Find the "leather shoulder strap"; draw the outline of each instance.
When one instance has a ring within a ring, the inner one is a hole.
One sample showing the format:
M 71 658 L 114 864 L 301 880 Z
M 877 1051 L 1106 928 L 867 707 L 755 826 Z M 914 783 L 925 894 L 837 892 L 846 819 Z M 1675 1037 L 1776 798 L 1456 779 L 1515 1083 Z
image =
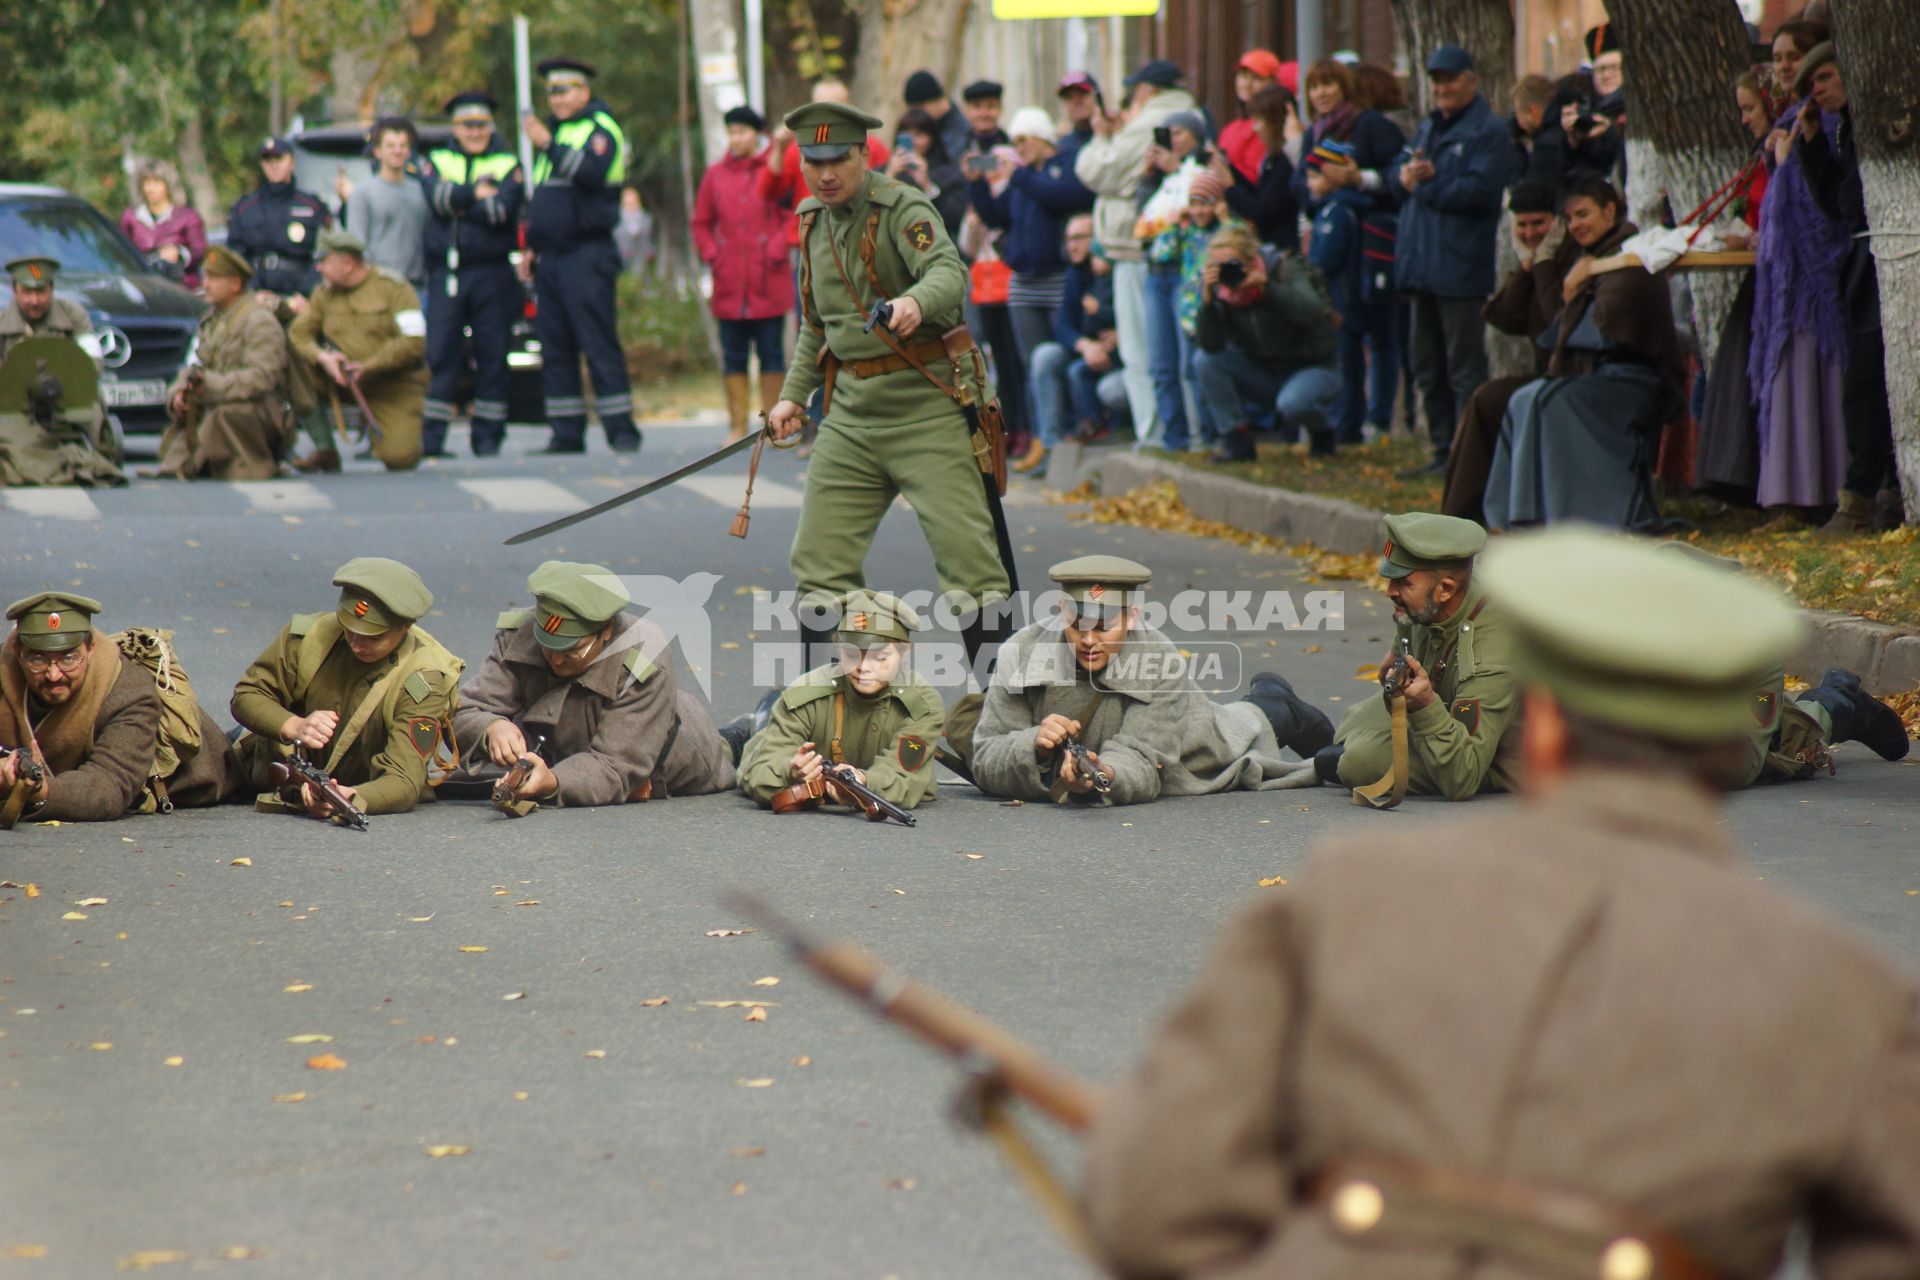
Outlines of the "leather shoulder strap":
M 901 343 L 885 326 L 876 326 L 873 332 L 881 337 L 889 348 L 944 395 L 963 407 L 969 403 L 965 392 L 959 386 L 949 386 L 933 374 L 910 348 Z M 829 250 L 844 287 L 857 312 L 864 312 L 865 308 L 841 257 L 834 239 L 830 235 L 828 239 Z M 868 250 L 879 215 L 875 213 L 870 220 L 867 236 L 862 245 L 863 255 Z M 872 279 L 877 297 L 881 292 L 876 277 Z M 868 257 L 867 266 L 871 277 L 872 263 Z
M 804 317 L 809 325 L 818 332 L 824 333 L 824 326 L 812 297 L 812 277 L 810 253 L 810 237 L 819 213 L 819 209 L 811 209 L 800 213 L 800 276 L 799 283 Z

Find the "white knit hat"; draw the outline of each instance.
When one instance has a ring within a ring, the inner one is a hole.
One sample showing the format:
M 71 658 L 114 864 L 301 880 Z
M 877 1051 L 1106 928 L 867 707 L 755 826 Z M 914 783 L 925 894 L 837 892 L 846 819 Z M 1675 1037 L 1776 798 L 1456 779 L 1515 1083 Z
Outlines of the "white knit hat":
M 1055 140 L 1058 132 L 1051 116 L 1043 109 L 1036 107 L 1024 107 L 1014 114 L 1008 127 L 1008 133 L 1011 139 L 1016 142 L 1023 137 L 1036 137 L 1051 142 Z

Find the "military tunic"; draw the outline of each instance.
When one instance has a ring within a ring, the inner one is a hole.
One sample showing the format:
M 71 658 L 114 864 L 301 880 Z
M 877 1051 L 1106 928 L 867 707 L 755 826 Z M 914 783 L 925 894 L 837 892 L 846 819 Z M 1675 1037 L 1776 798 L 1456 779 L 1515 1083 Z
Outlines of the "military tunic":
M 1737 1280 L 1770 1278 L 1797 1223 L 1809 1230 L 1813 1274 L 1836 1280 L 1920 1275 L 1920 1016 L 1915 982 L 1837 924 L 1762 884 L 1734 850 L 1713 797 L 1688 781 L 1644 773 L 1583 768 L 1538 798 L 1449 831 L 1375 832 L 1331 844 L 1286 887 L 1268 891 L 1225 932 L 1205 973 L 1162 1026 L 1140 1067 L 1108 1099 L 1088 1142 L 1084 1198 L 1100 1253 L 1116 1277 L 1391 1277 L 1398 1280 L 1546 1274 L 1412 1229 L 1388 1199 L 1377 1229 L 1349 1237 L 1295 1197 L 1302 1180 L 1331 1160 L 1372 1154 L 1597 1197 L 1679 1235 L 1714 1274 Z
M 31 420 L 10 415 L 0 415 L 0 485 L 76 485 L 92 487 L 127 483 L 119 467 L 96 447 L 105 418 L 104 406 L 97 403 L 90 416 L 72 420 L 75 430 L 64 438 L 51 435 Z M 45 319 L 31 325 L 12 299 L 0 311 L 0 363 L 19 343 L 34 337 L 68 338 L 79 343 L 98 364 L 99 351 L 88 312 L 75 302 L 55 296 Z
M 424 362 L 426 326 L 418 295 L 401 276 L 374 266 L 360 284 L 346 291 L 324 284 L 312 294 L 308 307 L 293 322 L 288 336 L 297 359 L 315 367 L 323 342 L 361 365 L 360 386 L 376 418 L 381 438 L 374 446 L 374 455 L 391 470 L 405 470 L 417 465 L 421 455 L 421 424 L 429 373 Z M 316 367 L 313 377 L 323 394 L 335 394 L 351 405 L 351 391 L 337 385 Z
M 897 494 L 906 496 L 931 547 L 939 586 L 981 604 L 1006 598 L 1008 586 L 965 417 L 952 400 L 910 367 L 862 378 L 849 363 L 889 357 L 893 351 L 878 334 L 861 332 L 872 306 L 879 298 L 912 297 L 922 310 L 922 323 L 902 345 L 914 350 L 961 325 L 967 272 L 932 203 L 918 188 L 869 172 L 859 194 L 841 209 L 828 209 L 810 197 L 798 209 L 813 225 L 803 237 L 805 318 L 780 397 L 801 404 L 825 381 L 824 360 L 841 362 L 809 466 L 804 503 L 790 564 L 800 591 L 839 595 L 864 585 L 863 563 L 879 522 Z M 982 405 L 992 396 L 970 355 L 959 357 L 957 370 Z M 951 385 L 957 362 L 944 355 L 919 355 L 929 372 Z M 871 236 L 871 279 L 862 249 Z
M 454 723 L 470 772 L 501 774 L 486 752 L 486 730 L 502 718 L 518 725 L 529 740 L 545 735 L 543 757 L 549 759 L 559 789 L 553 799 L 540 802 L 566 808 L 626 803 L 644 783 L 651 783 L 649 798 L 713 793 L 730 789 L 736 781 L 730 752 L 706 707 L 689 691 L 680 691 L 670 659 L 655 665 L 668 652 L 669 638 L 656 625 L 625 612 L 616 616 L 613 643 L 580 675 L 569 679 L 554 674 L 545 661 L 528 611 L 503 613 L 491 653 L 465 687 Z
M 1283 759 L 1269 718 L 1253 703 L 1218 704 L 1207 697 L 1186 674 L 1177 648 L 1156 628 L 1136 627 L 1100 674 L 1081 670 L 1056 626 L 1041 621 L 1023 628 L 1005 645 L 972 739 L 972 769 L 977 786 L 988 794 L 1086 804 L 1138 804 L 1166 796 L 1200 795 L 1237 789 L 1265 790 L 1313 785 L 1312 771 Z M 1081 722 L 1080 741 L 1114 772 L 1109 794 L 1068 792 L 1058 778 L 1059 753 L 1041 761 L 1034 752 L 1039 724 L 1053 713 Z
M 935 797 L 936 781 L 933 753 L 944 722 L 944 705 L 937 690 L 917 673 L 904 673 L 905 683 L 895 683 L 872 698 L 852 690 L 836 663 L 811 670 L 779 696 L 768 724 L 744 745 L 739 772 L 740 789 L 763 807 L 770 806 L 773 795 L 794 783 L 788 767 L 804 742 L 812 742 L 821 757 L 835 761 L 836 708 L 840 714 L 838 759 L 864 772 L 866 786 L 883 797 L 908 809 Z
M 20 310 L 17 300 L 10 300 L 0 312 L 0 362 L 19 343 L 30 337 L 50 336 L 81 340 L 81 335 L 93 333 L 91 318 L 85 308 L 67 299 L 56 296 L 52 299 L 48 315 L 36 324 L 30 323 Z M 98 361 L 98 348 L 90 346 L 88 353 Z
M 440 723 L 450 720 L 457 701 L 457 683 L 463 664 L 416 624 L 392 654 L 377 663 L 363 664 L 354 656 L 333 613 L 296 616 L 246 671 L 234 692 L 230 709 L 236 720 L 252 733 L 238 745 L 257 791 L 267 788 L 266 768 L 291 752 L 278 738 L 287 718 L 323 709 L 335 711 L 341 720 L 332 743 L 311 755 L 323 767 L 363 700 L 385 681 L 381 704 L 369 715 L 359 735 L 330 771 L 340 784 L 357 788 L 360 805 L 369 814 L 404 812 L 429 795 L 428 763 L 444 736 Z M 309 635 L 333 639 L 301 689 L 300 654 Z M 386 677 L 404 667 L 415 667 L 411 674 L 388 682 Z
M 1411 655 L 1427 672 L 1437 696 L 1425 707 L 1408 713 L 1410 792 L 1462 800 L 1486 790 L 1511 790 L 1513 767 L 1501 749 L 1503 735 L 1520 710 L 1518 686 L 1513 674 L 1514 641 L 1497 608 L 1486 604 L 1484 591 L 1472 583 L 1459 607 L 1448 620 L 1431 626 L 1415 625 L 1397 632 L 1393 651 L 1398 652 L 1400 634 L 1411 634 Z M 1371 696 L 1350 710 L 1337 728 L 1335 741 L 1345 747 L 1338 770 L 1341 781 L 1350 786 L 1368 786 L 1383 777 L 1392 766 L 1391 718 L 1383 696 Z
M 191 478 L 204 475 L 221 480 L 268 479 L 278 474 L 278 461 L 291 439 L 291 422 L 285 406 L 288 360 L 286 337 L 274 314 L 244 294 L 226 308 L 211 311 L 201 319 L 197 351 L 204 374 L 197 394 L 198 408 L 191 422 L 176 420 L 169 425 L 159 450 L 159 469 Z M 184 369 L 169 391 L 169 400 L 185 386 L 188 372 Z

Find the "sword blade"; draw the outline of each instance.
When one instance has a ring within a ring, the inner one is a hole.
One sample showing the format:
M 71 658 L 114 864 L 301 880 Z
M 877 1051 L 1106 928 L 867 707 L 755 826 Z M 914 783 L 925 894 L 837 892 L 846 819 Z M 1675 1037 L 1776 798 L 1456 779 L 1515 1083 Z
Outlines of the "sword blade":
M 767 429 L 762 427 L 680 468 L 602 502 L 531 529 L 525 530 L 506 539 L 504 545 L 519 545 L 564 529 L 612 510 L 666 487 L 690 475 L 698 473 L 751 446 Z

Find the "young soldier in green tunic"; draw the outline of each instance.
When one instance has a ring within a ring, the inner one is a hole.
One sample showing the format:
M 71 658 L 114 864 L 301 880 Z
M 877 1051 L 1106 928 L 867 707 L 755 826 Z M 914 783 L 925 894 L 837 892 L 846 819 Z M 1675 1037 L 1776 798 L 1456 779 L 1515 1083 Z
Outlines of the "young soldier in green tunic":
M 836 661 L 810 671 L 778 697 L 767 726 L 745 743 L 739 767 L 740 788 L 763 807 L 769 807 L 775 794 L 796 783 L 817 781 L 828 762 L 851 764 L 865 785 L 884 798 L 911 810 L 935 792 L 934 750 L 944 726 L 944 704 L 936 689 L 907 667 L 911 633 L 924 625 L 916 611 L 893 595 L 861 590 L 846 595 L 835 637 Z
M 875 530 L 896 495 L 908 499 L 931 546 L 939 587 L 977 607 L 1005 599 L 1010 588 L 967 419 L 951 392 L 965 391 L 982 407 L 992 398 L 981 359 L 961 320 L 968 274 L 935 209 L 919 189 L 867 169 L 866 136 L 882 122 L 845 104 L 826 102 L 799 107 L 784 118 L 797 137 L 811 197 L 800 204 L 802 323 L 795 355 L 768 424 L 777 440 L 795 435 L 804 424 L 803 406 L 815 389 L 825 387 L 825 415 L 811 458 L 804 503 L 790 564 L 803 599 L 824 600 L 864 586 L 863 564 Z M 891 301 L 890 335 L 926 372 L 901 356 L 867 320 L 880 300 Z M 976 623 L 962 630 L 971 652 L 999 637 L 999 630 Z
M 431 607 L 433 596 L 416 572 L 389 558 L 361 557 L 346 562 L 331 580 L 343 590 L 335 612 L 296 615 L 244 674 L 232 697 L 231 712 L 248 734 L 238 747 L 257 789 L 266 789 L 268 768 L 300 746 L 338 782 L 356 806 L 368 814 L 404 812 L 429 795 L 428 769 L 450 728 L 462 663 L 415 623 Z M 276 796 L 265 795 L 255 807 L 283 810 Z M 308 796 L 309 812 L 322 817 L 327 807 Z
M 1415 512 L 1389 516 L 1383 521 L 1385 545 L 1378 571 L 1394 604 L 1395 642 L 1382 661 L 1382 673 L 1408 640 L 1410 680 L 1406 687 L 1410 793 L 1464 800 L 1484 791 L 1511 789 L 1512 773 L 1501 752 L 1501 739 L 1519 707 L 1512 667 L 1514 644 L 1500 612 L 1473 581 L 1473 560 L 1486 544 L 1486 531 L 1474 522 L 1443 515 Z M 1315 761 L 1321 781 L 1354 787 L 1375 784 L 1392 770 L 1391 717 L 1384 698 L 1369 698 L 1352 708 L 1341 722 L 1333 745 L 1319 753 Z

